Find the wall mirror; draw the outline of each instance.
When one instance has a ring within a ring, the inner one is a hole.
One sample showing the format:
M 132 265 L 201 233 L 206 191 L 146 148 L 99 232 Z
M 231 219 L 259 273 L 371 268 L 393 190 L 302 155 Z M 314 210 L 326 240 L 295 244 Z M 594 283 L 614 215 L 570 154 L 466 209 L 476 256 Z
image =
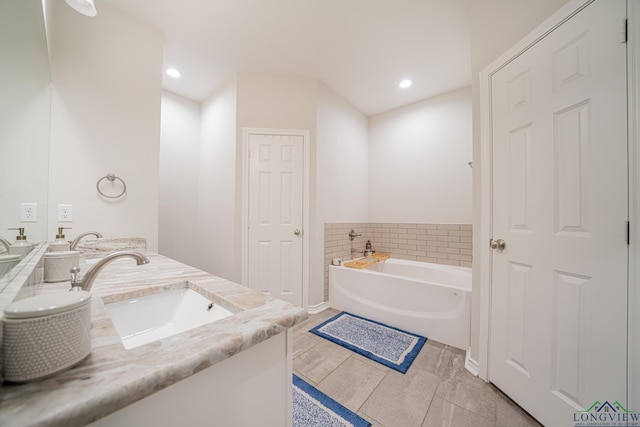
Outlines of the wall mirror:
M 13 0 L 0 2 L 0 55 L 3 65 L 0 70 L 0 160 L 0 236 L 13 243 L 17 232 L 7 228 L 24 227 L 29 241 L 35 243 L 47 241 L 49 140 L 50 128 L 51 82 L 43 4 L 42 0 Z M 35 203 L 37 207 L 35 222 L 21 222 L 21 203 Z M 21 262 L 6 273 L 0 284 L 6 286 L 25 263 Z

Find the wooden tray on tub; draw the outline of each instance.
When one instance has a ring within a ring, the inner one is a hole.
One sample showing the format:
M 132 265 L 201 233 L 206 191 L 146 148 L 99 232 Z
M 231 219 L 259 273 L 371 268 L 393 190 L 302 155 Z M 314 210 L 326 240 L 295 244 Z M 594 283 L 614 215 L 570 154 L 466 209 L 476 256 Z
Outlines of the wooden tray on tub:
M 382 262 L 389 258 L 389 254 L 378 253 L 374 253 L 369 256 L 350 261 L 345 262 L 343 265 L 347 267 L 361 269 L 365 268 L 369 266 L 378 262 Z

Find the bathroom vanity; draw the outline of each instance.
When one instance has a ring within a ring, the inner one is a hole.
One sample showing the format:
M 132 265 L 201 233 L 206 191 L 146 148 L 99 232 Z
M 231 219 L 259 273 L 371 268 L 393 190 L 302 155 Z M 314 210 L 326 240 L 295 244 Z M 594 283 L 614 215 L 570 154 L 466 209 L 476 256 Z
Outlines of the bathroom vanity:
M 305 310 L 149 251 L 139 250 L 151 260 L 149 264 L 138 266 L 129 259 L 117 260 L 105 267 L 91 288 L 91 354 L 76 366 L 52 377 L 23 384 L 3 383 L 0 387 L 0 425 L 40 426 L 75 425 L 115 426 L 122 425 L 291 425 L 291 327 L 307 318 Z M 130 349 L 125 349 L 105 307 L 107 303 L 184 287 L 194 290 L 233 313 L 229 317 Z M 70 282 L 42 283 L 42 258 L 47 249 L 45 244 L 35 248 L 32 256 L 10 282 L 0 283 L 0 307 L 4 308 L 13 301 L 35 295 L 67 291 Z M 83 258 L 80 267 L 86 273 L 91 261 Z

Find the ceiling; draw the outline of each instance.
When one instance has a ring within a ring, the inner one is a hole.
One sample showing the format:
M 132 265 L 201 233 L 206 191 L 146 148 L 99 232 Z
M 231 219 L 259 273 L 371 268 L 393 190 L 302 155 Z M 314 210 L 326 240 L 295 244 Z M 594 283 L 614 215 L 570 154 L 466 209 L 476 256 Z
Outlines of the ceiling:
M 98 14 L 101 6 L 110 5 L 161 30 L 165 35 L 164 67 L 174 67 L 183 74 L 179 80 L 164 75 L 163 88 L 197 101 L 204 101 L 236 73 L 248 72 L 315 77 L 367 116 L 373 115 L 471 84 L 470 49 L 467 0 L 95 0 Z M 397 83 L 406 78 L 413 80 L 413 87 L 401 90 Z

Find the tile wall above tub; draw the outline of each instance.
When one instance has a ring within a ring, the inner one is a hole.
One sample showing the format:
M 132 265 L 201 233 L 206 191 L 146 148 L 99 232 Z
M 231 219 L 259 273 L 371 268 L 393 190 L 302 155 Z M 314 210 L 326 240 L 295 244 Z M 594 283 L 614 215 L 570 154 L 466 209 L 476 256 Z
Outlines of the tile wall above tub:
M 389 253 L 391 257 L 396 258 L 459 266 L 471 267 L 472 259 L 472 224 L 433 224 L 411 223 L 325 223 L 324 235 L 325 239 L 325 301 L 328 301 L 328 267 L 334 257 L 346 260 L 362 256 L 367 240 L 371 241 L 374 251 L 384 253 Z M 352 228 L 359 235 L 352 242 L 349 238 L 349 232 Z

